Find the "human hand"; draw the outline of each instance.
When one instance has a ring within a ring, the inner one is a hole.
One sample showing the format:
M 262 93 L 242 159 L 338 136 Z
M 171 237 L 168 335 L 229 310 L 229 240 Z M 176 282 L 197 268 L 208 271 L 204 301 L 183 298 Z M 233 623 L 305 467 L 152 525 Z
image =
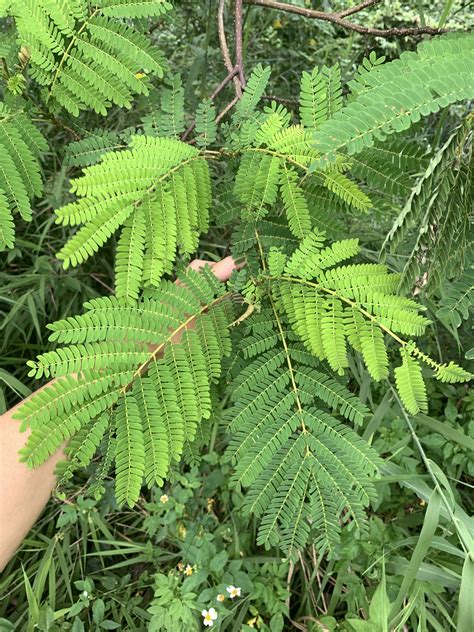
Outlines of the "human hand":
M 226 282 L 230 277 L 233 271 L 238 269 L 242 266 L 236 264 L 234 260 L 231 256 L 229 256 L 217 262 L 212 262 L 207 260 L 197 259 L 193 260 L 189 265 L 189 267 L 197 271 L 207 264 L 211 267 L 213 272 L 221 282 Z
M 241 265 L 237 265 L 232 257 L 229 256 L 217 262 L 199 259 L 195 259 L 191 261 L 188 267 L 196 271 L 198 271 L 206 265 L 210 266 L 213 272 L 221 282 L 226 282 L 230 277 L 233 271 L 241 268 Z M 194 329 L 195 319 L 193 319 L 186 325 L 185 329 L 181 329 L 173 335 L 171 337 L 169 341 L 172 343 L 176 343 L 180 341 L 185 330 L 190 329 Z M 149 351 L 153 352 L 159 349 L 159 357 L 163 350 L 163 344 L 158 345 L 149 345 Z

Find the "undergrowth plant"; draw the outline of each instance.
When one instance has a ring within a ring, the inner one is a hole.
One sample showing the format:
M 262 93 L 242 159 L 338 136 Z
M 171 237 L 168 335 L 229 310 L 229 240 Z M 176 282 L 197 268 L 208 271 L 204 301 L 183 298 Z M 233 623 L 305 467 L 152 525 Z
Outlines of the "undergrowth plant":
M 99 267 L 107 242 L 115 243 L 115 292 L 86 302 L 82 313 L 49 324 L 51 346 L 28 364 L 31 377 L 55 379 L 20 406 L 14 416 L 31 432 L 20 457 L 30 468 L 40 465 L 65 442 L 67 459 L 56 467 L 60 485 L 95 460 L 90 489 L 99 498 L 113 469 L 117 503 L 134 507 L 144 484 L 152 488 L 175 476 L 179 462 L 194 463 L 207 437 L 209 420 L 217 417 L 228 439 L 226 457 L 232 466 L 231 486 L 244 492 L 243 512 L 258 518 L 257 545 L 279 548 L 293 561 L 310 541 L 320 552 L 332 554 L 346 530 L 359 538 L 368 531 L 368 513 L 378 500 L 376 482 L 384 461 L 362 433 L 372 413 L 356 394 L 352 377 L 360 366 L 388 392 L 394 387 L 409 416 L 430 411 L 425 377 L 446 384 L 467 382 L 473 375 L 454 361 L 434 359 L 425 349 L 423 336 L 432 323 L 425 305 L 414 296 L 423 288 L 442 293 L 443 283 L 456 276 L 469 251 L 472 172 L 472 116 L 463 105 L 474 96 L 474 35 L 466 33 L 436 36 L 391 63 L 370 54 L 344 92 L 338 63 L 302 73 L 297 107 L 288 107 L 265 94 L 272 69 L 258 64 L 246 80 L 241 58 L 215 93 L 199 105 L 192 120 L 186 113 L 183 83 L 155 44 L 171 6 L 166 1 L 102 0 L 6 2 L 8 30 L 3 47 L 3 101 L 0 105 L 0 248 L 12 249 L 15 241 L 14 217 L 30 222 L 35 202 L 42 194 L 41 161 L 48 157 L 48 129 L 57 125 L 73 134 L 62 158 L 70 176 L 70 198 L 54 212 L 56 222 L 68 229 L 68 238 L 56 255 L 65 269 L 88 264 Z M 230 234 L 228 249 L 241 267 L 222 285 L 207 266 L 199 272 L 183 268 L 211 226 Z M 454 103 L 460 103 L 462 123 L 437 148 L 411 141 L 406 130 Z M 393 222 L 378 262 L 344 227 L 373 213 Z M 440 301 L 440 318 L 466 316 L 473 293 L 460 282 Z M 416 223 L 418 233 L 403 269 L 394 265 L 392 253 Z M 236 89 L 232 108 L 216 111 L 215 99 L 228 84 Z M 106 119 L 123 107 L 132 112 L 112 129 Z M 158 20 L 151 30 L 147 18 Z

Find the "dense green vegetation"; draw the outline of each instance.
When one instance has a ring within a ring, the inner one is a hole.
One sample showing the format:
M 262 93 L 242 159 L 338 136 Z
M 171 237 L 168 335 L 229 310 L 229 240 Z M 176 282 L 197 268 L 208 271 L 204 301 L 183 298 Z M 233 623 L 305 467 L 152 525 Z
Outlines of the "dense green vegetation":
M 468 2 L 291 2 L 288 6 L 269 1 L 184 3 L 159 0 L 0 0 L 0 312 L 1 316 L 0 413 L 54 376 L 58 381 L 21 406 L 16 416 L 32 432 L 19 458 L 36 468 L 67 439 L 67 460 L 57 466 L 58 491 L 0 580 L 0 630 L 199 630 L 206 624 L 223 631 L 342 630 L 472 630 L 474 557 L 472 514 L 474 402 L 469 361 L 473 358 L 472 135 L 474 84 L 474 44 Z M 230 254 L 243 266 L 222 285 L 206 267 L 200 273 L 184 268 L 193 257 L 216 261 Z

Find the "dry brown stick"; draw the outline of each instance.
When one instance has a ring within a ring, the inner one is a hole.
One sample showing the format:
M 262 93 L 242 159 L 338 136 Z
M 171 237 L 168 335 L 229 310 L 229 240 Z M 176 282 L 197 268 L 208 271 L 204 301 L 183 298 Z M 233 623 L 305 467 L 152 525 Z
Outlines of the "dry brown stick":
M 240 99 L 241 98 L 236 96 L 232 101 L 228 103 L 225 107 L 217 116 L 215 120 L 216 123 L 219 123 L 222 118 L 229 112 Z
M 232 70 L 217 87 L 210 96 L 209 98 L 212 100 L 222 91 L 229 82 L 230 81 L 239 73 L 239 69 L 236 65 Z
M 381 0 L 367 0 L 351 8 L 338 12 L 338 16 L 342 18 L 351 15 L 376 4 L 379 4 Z
M 291 99 L 280 97 L 273 95 L 262 95 L 261 99 L 264 100 L 270 101 L 274 101 L 283 105 L 294 106 L 298 105 L 299 101 L 296 99 Z
M 225 0 L 219 0 L 219 3 L 217 15 L 217 24 L 220 47 L 225 66 L 229 74 L 233 71 L 234 65 L 231 60 L 230 54 L 225 32 L 224 16 Z M 239 77 L 234 77 L 234 84 L 236 95 L 241 98 L 242 91 Z
M 164 23 L 162 19 L 158 19 L 150 28 L 149 27 L 148 34 L 151 34 Z
M 446 32 L 446 29 L 433 28 L 428 26 L 415 28 L 400 28 L 380 29 L 367 27 L 345 20 L 344 17 L 348 15 L 347 12 L 335 13 L 323 12 L 297 6 L 273 0 L 243 0 L 245 4 L 254 5 L 301 15 L 308 18 L 330 22 L 349 30 L 364 34 L 384 37 L 395 36 L 416 36 L 424 34 L 434 35 Z M 358 11 L 376 3 L 374 1 L 369 4 L 365 2 L 358 6 Z
M 219 0 L 217 19 L 218 32 L 221 51 L 226 69 L 228 70 L 228 74 L 209 97 L 212 101 L 227 85 L 233 79 L 236 95 L 234 99 L 226 105 L 222 111 L 216 117 L 215 121 L 217 124 L 238 101 L 242 96 L 242 89 L 246 84 L 243 62 L 243 4 L 242 0 L 236 0 L 234 17 L 235 21 L 235 48 L 236 62 L 235 67 L 232 63 L 226 37 L 224 19 L 225 0 Z M 195 118 L 180 138 L 184 141 L 187 139 L 195 127 L 196 123 Z
M 235 44 L 236 66 L 238 68 L 241 87 L 245 89 L 246 83 L 243 61 L 243 11 L 242 0 L 236 0 L 235 5 Z
M 225 0 L 219 0 L 217 15 L 217 26 L 220 48 L 224 63 L 228 73 L 221 83 L 217 87 L 209 97 L 212 101 L 224 89 L 231 80 L 233 80 L 235 89 L 236 96 L 223 109 L 216 117 L 215 122 L 219 123 L 222 119 L 234 106 L 239 101 L 242 96 L 242 89 L 246 84 L 243 60 L 243 0 L 235 0 L 235 7 L 234 15 L 235 25 L 235 51 L 236 61 L 235 66 L 232 62 L 225 32 Z M 196 120 L 194 119 L 182 135 L 181 140 L 186 141 L 196 125 Z M 192 145 L 196 141 L 190 141 Z

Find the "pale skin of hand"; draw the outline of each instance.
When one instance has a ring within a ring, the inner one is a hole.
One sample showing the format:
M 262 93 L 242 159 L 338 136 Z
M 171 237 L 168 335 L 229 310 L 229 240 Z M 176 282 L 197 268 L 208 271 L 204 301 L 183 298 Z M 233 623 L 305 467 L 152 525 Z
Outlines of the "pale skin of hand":
M 18 452 L 25 444 L 29 433 L 19 431 L 20 421 L 12 418 L 20 403 L 0 416 L 0 571 L 2 571 L 42 512 L 50 497 L 56 482 L 54 471 L 57 462 L 66 458 L 62 447 L 39 467 L 31 470 L 23 463 L 19 462 Z M 203 260 L 195 260 L 190 263 L 190 267 L 197 270 L 207 264 L 211 266 L 215 275 L 223 282 L 227 281 L 236 266 L 231 256 L 215 263 Z

